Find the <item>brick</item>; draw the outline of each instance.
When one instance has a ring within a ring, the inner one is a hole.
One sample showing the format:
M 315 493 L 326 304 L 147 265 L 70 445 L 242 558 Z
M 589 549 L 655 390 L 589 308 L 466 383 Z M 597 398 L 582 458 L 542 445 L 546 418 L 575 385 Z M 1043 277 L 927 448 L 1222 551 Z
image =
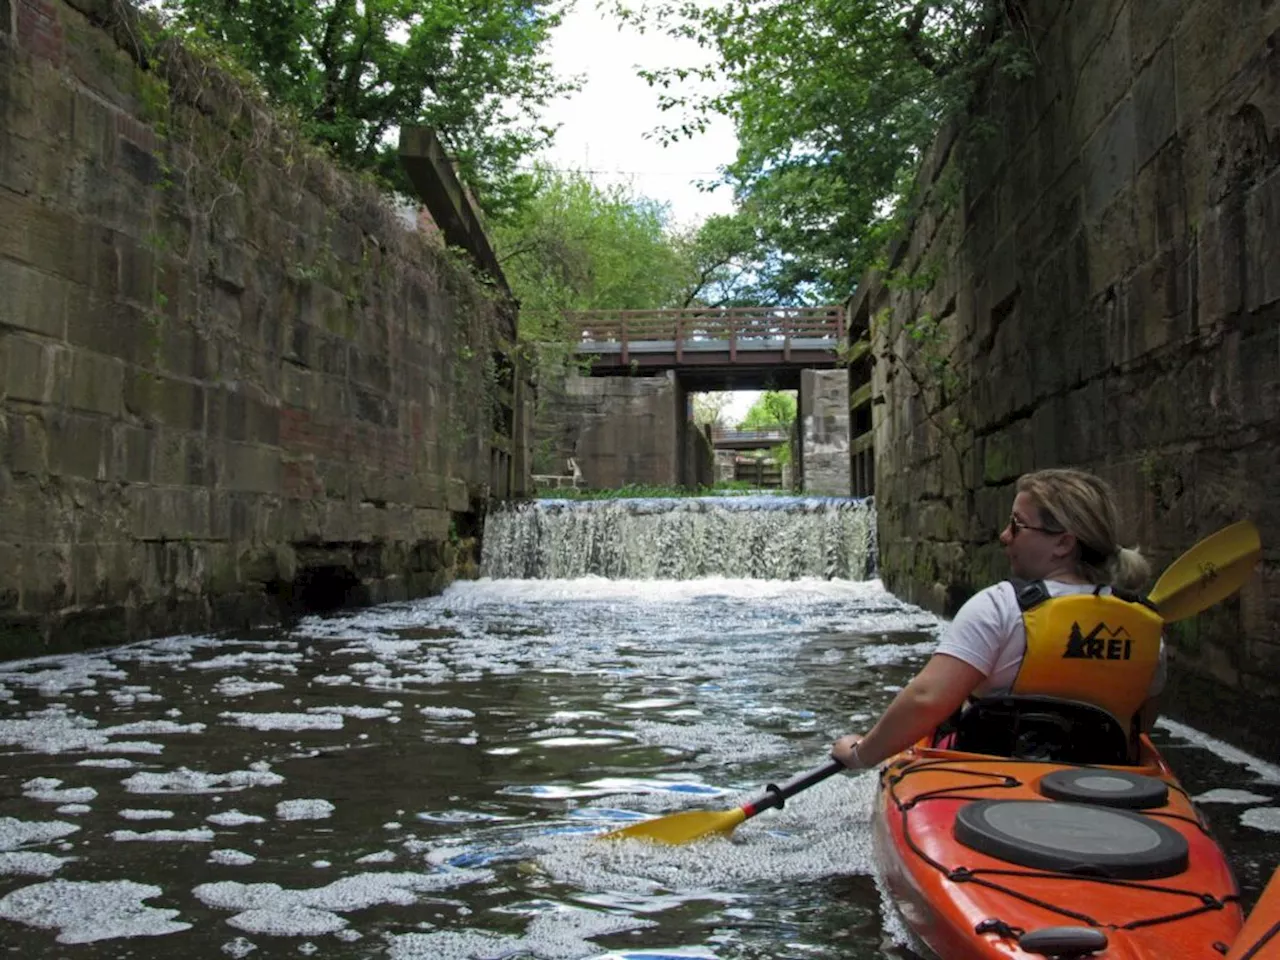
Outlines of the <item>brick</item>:
M 0 326 L 7 326 L 59 339 L 65 338 L 68 283 L 64 280 L 9 260 L 0 260 L 0 322 Z

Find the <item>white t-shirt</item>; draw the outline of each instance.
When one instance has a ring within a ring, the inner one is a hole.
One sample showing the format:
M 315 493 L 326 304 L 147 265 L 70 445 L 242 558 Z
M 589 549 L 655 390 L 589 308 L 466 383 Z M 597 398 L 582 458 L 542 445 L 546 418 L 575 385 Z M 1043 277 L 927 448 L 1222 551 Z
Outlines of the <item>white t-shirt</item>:
M 963 605 L 944 634 L 936 651 L 956 658 L 978 669 L 985 677 L 971 696 L 981 697 L 1006 693 L 1012 686 L 1026 650 L 1026 638 L 1022 615 L 1012 583 L 1004 580 L 977 593 Z M 1094 592 L 1094 585 L 1046 580 L 1045 584 L 1051 596 Z M 1163 690 L 1166 678 L 1166 649 L 1162 637 L 1158 664 L 1148 692 L 1153 697 Z

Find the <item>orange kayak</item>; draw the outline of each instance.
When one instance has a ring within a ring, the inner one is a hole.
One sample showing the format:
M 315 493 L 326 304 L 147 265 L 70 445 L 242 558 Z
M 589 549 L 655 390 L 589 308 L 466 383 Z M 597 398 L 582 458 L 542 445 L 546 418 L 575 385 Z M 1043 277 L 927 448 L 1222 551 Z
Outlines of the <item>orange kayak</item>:
M 1233 943 L 1225 960 L 1278 960 L 1280 956 L 1280 870 L 1276 871 L 1253 909 L 1244 928 Z
M 1206 823 L 1150 740 L 1143 736 L 1138 765 L 1114 767 L 1017 760 L 931 747 L 924 741 L 883 765 L 874 824 L 877 855 L 890 893 L 911 930 L 943 960 L 990 958 L 1094 957 L 1103 960 L 1219 960 L 1240 935 L 1244 921 L 1233 871 Z M 1259 938 L 1280 918 L 1280 906 L 1260 921 Z M 1259 960 L 1275 953 L 1238 954 Z M 1279 937 L 1264 949 L 1280 948 Z

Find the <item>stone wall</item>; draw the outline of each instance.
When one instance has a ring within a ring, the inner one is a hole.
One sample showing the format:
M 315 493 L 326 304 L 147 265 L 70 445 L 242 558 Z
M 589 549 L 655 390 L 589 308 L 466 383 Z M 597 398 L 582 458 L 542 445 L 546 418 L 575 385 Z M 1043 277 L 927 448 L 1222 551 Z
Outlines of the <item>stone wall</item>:
M 800 461 L 800 487 L 807 494 L 848 497 L 851 493 L 849 371 L 845 369 L 831 370 L 802 370 L 798 400 L 798 426 Z
M 685 410 L 687 395 L 673 374 L 644 377 L 585 377 L 571 374 L 561 383 L 544 385 L 540 390 L 535 439 L 534 473 L 561 474 L 569 457 L 574 459 L 582 473 L 584 486 L 591 489 L 614 489 L 629 485 L 676 486 L 684 482 L 682 453 L 691 443 L 688 435 L 697 433 L 686 422 Z
M 1261 529 L 1265 552 L 1260 570 L 1239 596 L 1172 630 L 1175 667 L 1169 709 L 1237 737 L 1260 736 L 1275 747 L 1277 725 L 1255 719 L 1280 702 L 1280 287 L 1280 3 L 1274 0 L 1028 0 L 1029 34 L 1035 45 L 1035 75 L 1025 80 L 1000 79 L 983 92 L 989 137 L 943 132 L 919 173 L 927 204 L 891 256 L 892 271 L 866 279 L 855 308 L 873 329 L 876 477 L 881 573 L 891 590 L 948 614 L 975 589 L 1007 574 L 996 536 L 1007 518 L 1017 475 L 1037 467 L 1091 466 L 1116 484 L 1131 538 L 1162 568 L 1198 539 L 1236 519 L 1250 516 Z
M 437 590 L 448 580 L 489 496 L 521 491 L 523 481 L 497 470 L 523 405 L 502 348 L 514 335 L 513 309 L 488 295 L 465 268 L 405 223 L 372 185 L 336 169 L 233 82 L 179 50 L 139 52 L 148 28 L 109 0 L 17 0 L 0 4 L 0 655 L 15 656 L 245 622 L 297 607 L 405 596 Z

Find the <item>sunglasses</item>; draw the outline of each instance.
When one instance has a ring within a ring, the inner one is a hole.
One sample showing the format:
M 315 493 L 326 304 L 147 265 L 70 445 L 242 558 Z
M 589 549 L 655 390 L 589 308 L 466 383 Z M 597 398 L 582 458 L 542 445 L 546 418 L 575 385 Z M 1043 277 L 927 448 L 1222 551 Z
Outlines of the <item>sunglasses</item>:
M 1015 516 L 1011 514 L 1009 519 L 1008 526 L 1010 530 L 1011 538 L 1016 538 L 1021 530 L 1029 530 L 1054 535 L 1063 533 L 1064 531 L 1047 527 L 1031 525 L 1021 521 Z

